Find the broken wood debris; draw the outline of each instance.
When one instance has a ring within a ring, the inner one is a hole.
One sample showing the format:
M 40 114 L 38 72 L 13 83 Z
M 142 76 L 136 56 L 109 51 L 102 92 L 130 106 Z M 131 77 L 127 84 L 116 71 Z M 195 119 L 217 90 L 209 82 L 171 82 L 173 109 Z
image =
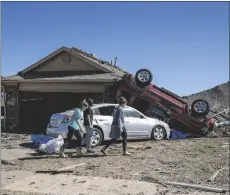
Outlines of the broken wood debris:
M 56 170 L 59 171 L 63 171 L 75 168 L 81 166 L 85 165 L 87 163 L 80 163 L 78 164 L 77 164 L 65 167 L 58 169 Z
M 37 173 L 50 174 L 54 174 L 69 173 L 73 173 L 73 170 L 70 169 L 73 169 L 77 167 L 85 165 L 87 163 L 80 163 L 78 164 L 77 164 L 61 168 L 54 170 L 41 170 L 35 172 Z
M 5 165 L 14 165 L 16 164 L 7 160 L 1 159 L 1 163 Z
M 221 193 L 225 193 L 229 191 L 229 189 L 216 187 L 210 186 L 201 185 L 195 184 L 184 183 L 176 182 L 172 182 L 168 181 L 166 182 L 165 183 L 165 184 L 172 185 L 172 186 L 176 186 L 188 188 L 191 188 L 199 190 L 214 192 Z
M 34 173 L 48 174 L 54 175 L 54 174 L 69 173 L 73 173 L 73 170 L 66 170 L 62 171 L 54 170 L 40 170 L 42 171 L 37 171 Z
M 208 182 L 210 182 L 214 181 L 216 177 L 217 177 L 220 172 L 226 169 L 227 169 L 229 168 L 225 167 L 223 168 L 222 168 L 216 171 L 208 180 Z

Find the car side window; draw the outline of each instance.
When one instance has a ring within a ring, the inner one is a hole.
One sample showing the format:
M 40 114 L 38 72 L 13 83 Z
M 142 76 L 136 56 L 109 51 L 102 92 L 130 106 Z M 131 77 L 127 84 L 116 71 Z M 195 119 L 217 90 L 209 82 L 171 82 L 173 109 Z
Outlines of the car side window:
M 106 107 L 101 107 L 98 109 L 100 114 L 100 115 L 105 116 L 112 116 L 113 111 L 115 107 L 116 106 L 104 106 Z
M 125 108 L 123 109 L 124 117 L 132 117 L 131 114 L 131 110 L 127 108 Z
M 124 108 L 123 110 L 125 118 L 126 117 L 141 118 L 141 115 L 136 111 L 132 109 L 128 108 Z
M 137 112 L 135 110 L 131 110 L 130 114 L 131 112 L 131 117 L 136 118 L 141 118 L 142 115 L 141 115 Z
M 91 109 L 93 110 L 93 114 L 96 115 L 100 115 L 99 109 L 97 108 L 95 109 Z

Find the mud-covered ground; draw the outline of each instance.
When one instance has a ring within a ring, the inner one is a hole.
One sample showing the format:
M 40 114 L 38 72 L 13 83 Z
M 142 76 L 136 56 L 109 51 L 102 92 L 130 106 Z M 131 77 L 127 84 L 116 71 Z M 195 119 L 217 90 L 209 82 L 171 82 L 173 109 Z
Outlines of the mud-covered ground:
M 183 182 L 197 184 L 202 184 L 228 188 L 229 184 L 229 137 L 225 138 L 210 138 L 194 139 L 180 140 L 162 141 L 158 142 L 154 141 L 130 142 L 128 143 L 129 151 L 133 154 L 130 156 L 122 156 L 121 153 L 122 149 L 120 144 L 114 145 L 107 151 L 111 154 L 108 156 L 103 156 L 100 152 L 101 146 L 93 149 L 97 152 L 92 155 L 85 154 L 82 158 L 77 158 L 71 157 L 72 152 L 75 152 L 72 148 L 66 152 L 71 156 L 69 158 L 63 159 L 58 158 L 57 155 L 46 156 L 42 156 L 32 153 L 27 155 L 28 158 L 12 160 L 8 162 L 2 162 L 2 171 L 21 170 L 27 171 L 52 170 L 74 164 L 79 163 L 86 163 L 85 165 L 75 169 L 73 174 L 77 176 L 88 176 L 105 177 L 117 179 L 129 179 L 155 183 L 169 181 Z M 28 142 L 28 137 L 23 135 L 2 134 L 2 141 L 1 139 L 2 148 L 10 150 L 14 148 L 21 148 L 22 150 L 31 146 L 30 144 L 23 144 L 24 142 Z M 162 187 L 158 194 L 191 194 L 195 192 L 199 194 L 203 194 L 196 190 L 159 186 Z M 227 168 L 219 173 L 213 182 L 208 181 L 213 174 L 213 173 L 222 168 Z M 22 193 L 16 192 L 15 194 L 34 194 L 32 193 Z M 14 194 L 13 192 L 5 192 L 5 194 Z

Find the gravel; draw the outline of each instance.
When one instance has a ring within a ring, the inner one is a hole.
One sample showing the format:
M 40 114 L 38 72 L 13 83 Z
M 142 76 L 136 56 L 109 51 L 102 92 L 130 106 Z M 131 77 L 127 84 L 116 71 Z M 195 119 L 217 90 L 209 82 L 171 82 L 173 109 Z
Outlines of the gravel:
M 6 163 L 2 165 L 2 171 L 21 170 L 28 171 L 51 170 L 79 163 L 87 163 L 85 165 L 75 169 L 73 174 L 77 176 L 88 176 L 107 177 L 117 179 L 129 179 L 155 183 L 169 181 L 183 182 L 196 184 L 215 185 L 213 186 L 229 187 L 229 170 L 222 171 L 213 182 L 208 182 L 208 179 L 212 176 L 215 171 L 224 167 L 229 167 L 229 138 L 203 138 L 199 139 L 192 139 L 180 140 L 162 141 L 156 142 L 156 141 L 128 142 L 129 151 L 133 154 L 130 156 L 122 156 L 121 153 L 122 149 L 121 144 L 112 145 L 108 152 L 111 154 L 108 156 L 103 156 L 99 151 L 101 147 L 93 148 L 97 152 L 92 155 L 85 154 L 82 158 L 77 158 L 71 157 L 64 159 L 57 158 L 57 155 L 33 156 L 29 156 L 29 159 L 12 161 L 11 164 Z M 5 133 L 2 136 L 3 148 L 11 146 L 12 147 L 23 147 L 17 145 L 26 141 L 25 135 L 9 135 Z M 191 194 L 196 192 L 199 194 L 203 194 L 200 192 L 195 190 L 179 188 L 165 187 L 159 185 L 159 194 Z M 28 195 L 34 193 L 10 192 L 5 191 L 4 193 L 9 194 Z M 76 150 L 69 149 L 66 153 L 71 154 Z

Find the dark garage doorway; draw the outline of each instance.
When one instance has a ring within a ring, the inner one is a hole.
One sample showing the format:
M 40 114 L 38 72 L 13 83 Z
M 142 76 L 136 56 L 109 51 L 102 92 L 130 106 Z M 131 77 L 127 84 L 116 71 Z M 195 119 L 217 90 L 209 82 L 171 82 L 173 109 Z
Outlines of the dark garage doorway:
M 19 94 L 20 103 L 19 108 L 19 131 L 27 133 L 44 133 L 51 116 L 54 113 L 58 113 L 66 111 L 77 107 L 80 103 L 85 97 L 89 97 L 93 99 L 95 103 L 103 103 L 103 93 L 80 93 L 46 92 L 26 92 L 20 91 Z

